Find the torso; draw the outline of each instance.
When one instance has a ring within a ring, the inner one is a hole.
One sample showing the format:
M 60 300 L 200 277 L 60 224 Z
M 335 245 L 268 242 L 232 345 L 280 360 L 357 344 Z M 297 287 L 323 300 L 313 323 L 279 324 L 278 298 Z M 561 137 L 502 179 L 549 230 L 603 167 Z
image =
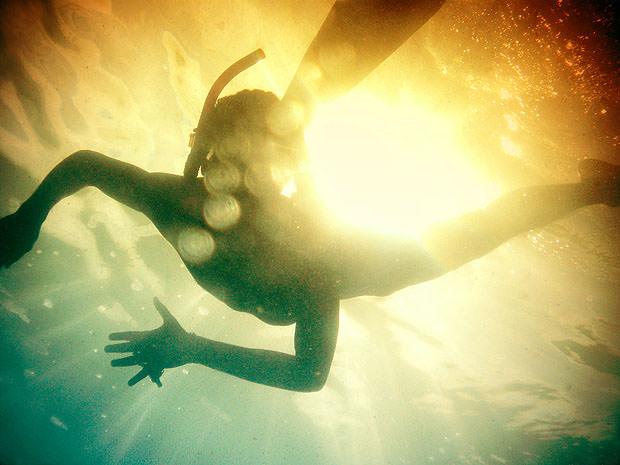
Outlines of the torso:
M 284 197 L 270 200 L 268 207 L 263 207 L 256 198 L 246 193 L 234 195 L 241 206 L 241 217 L 235 225 L 223 231 L 215 230 L 207 225 L 197 207 L 202 204 L 208 195 L 201 186 L 192 189 L 177 208 L 177 213 L 167 216 L 174 219 L 172 223 L 154 222 L 162 234 L 179 252 L 178 235 L 183 228 L 199 227 L 209 232 L 215 241 L 214 254 L 202 264 L 191 264 L 179 253 L 195 280 L 206 290 L 234 310 L 250 313 L 272 325 L 287 325 L 295 322 L 308 296 L 312 294 L 334 294 L 336 285 L 333 271 L 325 267 L 326 259 L 331 253 L 329 236 L 320 224 Z

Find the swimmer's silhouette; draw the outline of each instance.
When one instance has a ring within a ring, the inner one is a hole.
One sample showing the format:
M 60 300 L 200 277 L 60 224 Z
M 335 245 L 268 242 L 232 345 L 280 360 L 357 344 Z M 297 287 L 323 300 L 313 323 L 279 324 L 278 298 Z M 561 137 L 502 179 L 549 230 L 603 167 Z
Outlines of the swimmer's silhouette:
M 364 295 L 387 295 L 402 288 L 437 277 L 485 254 L 516 234 L 547 224 L 579 208 L 600 202 L 615 207 L 620 203 L 620 168 L 594 159 L 580 162 L 581 183 L 530 187 L 503 196 L 484 209 L 430 228 L 421 241 L 397 240 L 344 227 L 322 210 L 299 168 L 304 161 L 303 122 L 292 117 L 298 107 L 305 116 L 312 112 L 313 101 L 345 93 L 399 46 L 440 6 L 441 2 L 414 3 L 413 14 L 406 14 L 412 2 L 356 2 L 337 2 L 306 55 L 285 97 L 281 100 L 269 92 L 245 91 L 213 101 L 230 76 L 223 78 L 207 100 L 183 176 L 149 172 L 86 149 L 75 153 L 56 166 L 17 212 L 0 220 L 0 266 L 8 267 L 32 248 L 45 218 L 56 203 L 84 187 L 95 186 L 109 196 L 145 214 L 178 252 L 198 284 L 235 310 L 251 313 L 271 325 L 295 324 L 295 354 L 245 348 L 211 340 L 186 332 L 158 299 L 154 302 L 165 323 L 155 330 L 114 333 L 109 338 L 120 342 L 105 347 L 111 353 L 130 353 L 127 357 L 112 361 L 113 366 L 138 366 L 141 370 L 128 381 L 131 386 L 148 376 L 157 384 L 164 369 L 195 362 L 256 383 L 297 391 L 320 390 L 328 375 L 337 339 L 339 300 Z M 321 52 L 341 42 L 347 45 L 336 55 L 345 58 L 343 63 L 321 64 L 321 74 L 312 73 Z M 285 184 L 294 177 L 298 191 L 290 197 L 280 195 Z M 254 55 L 237 67 L 242 68 L 258 57 Z M 205 177 L 195 177 L 200 168 Z

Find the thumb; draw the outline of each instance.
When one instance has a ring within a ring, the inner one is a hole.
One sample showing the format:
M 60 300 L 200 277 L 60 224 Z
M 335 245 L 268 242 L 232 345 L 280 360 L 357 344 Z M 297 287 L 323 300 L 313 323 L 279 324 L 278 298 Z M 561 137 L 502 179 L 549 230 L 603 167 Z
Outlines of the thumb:
M 178 322 L 167 308 L 167 307 L 162 304 L 157 297 L 153 297 L 153 302 L 156 309 L 162 318 L 165 323 L 172 323 L 178 325 Z

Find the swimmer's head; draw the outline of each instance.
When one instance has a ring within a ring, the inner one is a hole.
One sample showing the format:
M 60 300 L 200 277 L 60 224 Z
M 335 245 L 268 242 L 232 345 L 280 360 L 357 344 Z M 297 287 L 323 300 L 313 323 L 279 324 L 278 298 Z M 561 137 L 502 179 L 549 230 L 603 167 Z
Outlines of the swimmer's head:
M 303 126 L 299 115 L 281 102 L 273 93 L 260 90 L 244 90 L 233 95 L 220 98 L 210 114 L 203 135 L 209 142 L 210 150 L 208 155 L 202 162 L 201 168 L 205 176 L 220 176 L 223 166 L 233 166 L 240 174 L 241 181 L 251 190 L 258 184 L 269 182 L 266 178 L 271 177 L 276 186 L 285 181 L 287 171 L 295 171 L 304 158 Z

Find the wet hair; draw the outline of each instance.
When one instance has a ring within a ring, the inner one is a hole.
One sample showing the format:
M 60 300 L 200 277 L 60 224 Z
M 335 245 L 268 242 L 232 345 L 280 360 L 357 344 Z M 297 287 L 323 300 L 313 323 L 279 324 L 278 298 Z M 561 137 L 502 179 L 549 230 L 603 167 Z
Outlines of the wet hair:
M 205 129 L 204 135 L 211 149 L 211 155 L 227 159 L 241 165 L 245 165 L 263 160 L 265 155 L 257 151 L 257 138 L 273 135 L 273 124 L 270 124 L 270 118 L 275 114 L 273 110 L 279 105 L 280 99 L 271 92 L 256 89 L 250 90 L 246 89 L 232 95 L 219 98 L 209 117 L 208 124 Z M 299 142 L 299 136 L 303 141 L 303 132 L 297 132 L 285 135 L 279 134 L 279 140 L 293 148 Z M 206 156 L 201 163 L 203 174 L 210 160 Z
M 238 144 L 243 143 L 239 139 L 243 134 L 247 138 L 254 134 L 260 134 L 268 130 L 267 123 L 267 114 L 279 101 L 275 94 L 266 91 L 254 89 L 255 90 L 243 90 L 233 95 L 223 97 L 218 100 L 210 115 L 204 136 L 207 139 L 213 153 L 222 156 L 224 151 L 224 147 L 231 139 L 235 139 Z M 203 171 L 208 161 L 206 157 L 202 162 L 201 167 Z
M 237 126 L 241 125 L 250 130 L 267 130 L 267 116 L 269 111 L 281 101 L 271 92 L 256 89 L 250 90 L 245 89 L 235 94 L 218 99 L 215 107 L 212 112 L 206 134 L 210 140 L 214 142 L 219 139 L 228 134 Z

